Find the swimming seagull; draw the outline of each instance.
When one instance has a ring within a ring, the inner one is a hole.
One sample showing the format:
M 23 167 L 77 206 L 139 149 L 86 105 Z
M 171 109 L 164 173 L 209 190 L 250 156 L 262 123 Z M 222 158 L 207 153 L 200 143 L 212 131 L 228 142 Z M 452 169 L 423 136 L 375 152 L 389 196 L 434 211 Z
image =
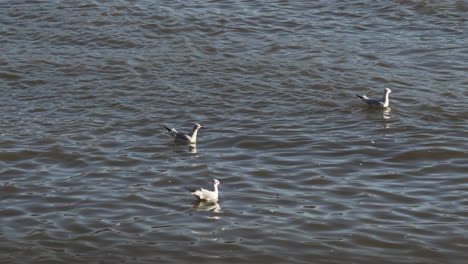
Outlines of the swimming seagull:
M 162 125 L 167 131 L 168 134 L 176 141 L 187 143 L 194 144 L 196 143 L 197 135 L 199 129 L 203 128 L 205 127 L 197 123 L 195 123 L 193 128 L 191 132 L 188 134 L 182 133 L 173 128 L 171 129 L 164 125 Z
M 207 190 L 203 188 L 197 189 L 191 189 L 186 187 L 187 191 L 188 190 L 196 197 L 200 200 L 207 201 L 217 201 L 218 199 L 218 185 L 221 184 L 218 179 L 214 179 L 213 182 L 214 190 L 212 191 Z
M 356 94 L 357 98 L 358 97 L 364 102 L 370 106 L 375 106 L 383 108 L 389 107 L 389 95 L 392 91 L 390 90 L 392 89 L 386 88 L 384 90 L 384 95 L 382 99 L 371 99 L 366 96 L 367 95 L 361 95 L 363 96 Z

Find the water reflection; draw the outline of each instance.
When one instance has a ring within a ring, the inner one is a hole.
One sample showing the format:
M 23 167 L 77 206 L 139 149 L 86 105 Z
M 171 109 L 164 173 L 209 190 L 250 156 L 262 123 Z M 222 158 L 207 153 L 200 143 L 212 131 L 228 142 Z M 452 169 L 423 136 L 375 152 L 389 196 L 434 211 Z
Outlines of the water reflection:
M 386 121 L 389 121 L 391 118 L 391 114 L 390 116 L 391 108 L 389 107 L 387 108 L 385 108 L 382 112 L 382 116 L 384 120 L 384 127 L 385 129 L 389 129 L 391 127 L 391 123 Z
M 388 107 L 384 109 L 382 113 L 382 117 L 387 120 L 391 118 L 390 111 L 391 113 L 391 109 L 392 108 Z
M 205 210 L 214 212 L 218 213 L 222 212 L 221 207 L 218 202 L 210 202 L 199 200 L 198 200 L 193 203 L 193 208 L 200 210 Z
M 192 153 L 197 153 L 197 148 L 195 143 L 187 145 L 189 146 L 189 152 Z
M 185 149 L 188 145 L 188 149 L 187 149 L 189 153 L 197 153 L 197 148 L 196 143 L 189 143 L 191 144 L 176 142 L 171 142 L 166 145 L 169 147 L 174 148 L 176 152 L 182 152 L 182 148 L 184 148 Z M 185 153 L 185 150 L 184 151 Z

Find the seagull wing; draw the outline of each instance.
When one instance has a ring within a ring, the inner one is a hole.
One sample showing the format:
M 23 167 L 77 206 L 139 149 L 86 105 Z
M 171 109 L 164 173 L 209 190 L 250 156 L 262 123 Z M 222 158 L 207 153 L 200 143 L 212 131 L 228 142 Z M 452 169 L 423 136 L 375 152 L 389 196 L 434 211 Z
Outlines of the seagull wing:
M 175 131 L 177 132 L 175 133 L 174 134 L 174 138 L 178 140 L 187 141 L 191 140 L 189 139 L 191 138 L 187 135 L 183 133 Z
M 360 99 L 364 101 L 364 99 L 367 97 L 364 95 L 362 96 L 358 94 L 355 94 L 356 96 L 360 98 Z
M 192 194 L 200 200 L 207 200 L 205 201 L 218 200 L 214 191 L 210 191 L 203 188 L 196 189 L 188 188 L 186 186 L 186 189 L 190 191 Z
M 161 126 L 166 129 L 168 134 L 173 137 L 175 137 L 178 132 L 173 127 L 172 129 L 164 125 Z
M 382 101 L 381 103 L 381 100 L 373 99 L 370 98 L 365 95 L 360 96 L 362 95 L 354 94 L 358 97 L 364 102 L 369 105 L 372 106 L 378 106 L 382 107 L 384 105 Z
M 368 99 L 365 101 L 368 105 L 375 106 L 381 106 L 379 107 L 383 106 L 383 104 L 380 100 L 372 99 Z
M 206 194 L 208 191 L 202 188 L 199 188 L 201 189 L 197 189 L 194 193 L 193 191 L 193 195 L 194 195 L 198 198 L 202 200 L 204 200 L 206 196 Z
M 190 140 L 190 137 L 187 135 L 181 132 L 179 132 L 174 128 L 172 128 L 172 129 L 164 125 L 162 125 L 167 131 L 168 134 L 172 137 L 177 140 L 186 141 Z

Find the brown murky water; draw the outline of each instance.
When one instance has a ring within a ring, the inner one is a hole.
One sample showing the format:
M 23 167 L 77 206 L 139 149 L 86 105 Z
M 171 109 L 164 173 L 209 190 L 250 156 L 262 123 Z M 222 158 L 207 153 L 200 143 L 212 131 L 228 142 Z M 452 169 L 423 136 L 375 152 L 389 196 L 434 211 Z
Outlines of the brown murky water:
M 0 2 L 0 263 L 392 263 L 465 263 L 468 253 L 468 150 L 467 137 L 468 4 L 464 1 L 128 1 L 9 1 Z M 161 123 L 187 131 L 196 120 L 209 128 L 200 132 L 196 149 L 173 144 L 160 127 Z M 197 204 L 184 186 L 208 186 L 213 178 L 220 179 L 221 200 L 216 204 Z M 384 87 L 392 88 L 391 108 L 385 111 L 366 108 L 353 93 L 381 96 Z

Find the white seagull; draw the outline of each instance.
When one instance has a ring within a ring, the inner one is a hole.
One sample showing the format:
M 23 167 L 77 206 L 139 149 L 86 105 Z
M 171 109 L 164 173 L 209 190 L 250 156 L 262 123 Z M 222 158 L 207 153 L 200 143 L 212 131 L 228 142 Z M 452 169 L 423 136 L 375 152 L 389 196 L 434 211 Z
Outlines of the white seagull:
M 173 128 L 171 129 L 164 125 L 162 125 L 167 131 L 168 134 L 176 141 L 193 144 L 195 144 L 197 139 L 197 134 L 199 129 L 203 128 L 205 127 L 197 123 L 195 123 L 193 128 L 191 132 L 188 134 L 182 133 Z
M 194 196 L 198 198 L 198 200 L 209 201 L 213 202 L 218 200 L 218 185 L 221 184 L 218 179 L 214 179 L 213 182 L 214 190 L 212 191 L 207 190 L 203 188 L 195 189 L 191 189 L 186 187 L 186 189 L 190 191 Z
M 382 99 L 372 99 L 366 96 L 367 95 L 361 95 L 363 96 L 356 94 L 357 98 L 358 97 L 369 106 L 375 106 L 383 108 L 389 107 L 389 95 L 392 91 L 390 90 L 392 89 L 386 88 L 384 90 L 384 97 L 383 95 Z

